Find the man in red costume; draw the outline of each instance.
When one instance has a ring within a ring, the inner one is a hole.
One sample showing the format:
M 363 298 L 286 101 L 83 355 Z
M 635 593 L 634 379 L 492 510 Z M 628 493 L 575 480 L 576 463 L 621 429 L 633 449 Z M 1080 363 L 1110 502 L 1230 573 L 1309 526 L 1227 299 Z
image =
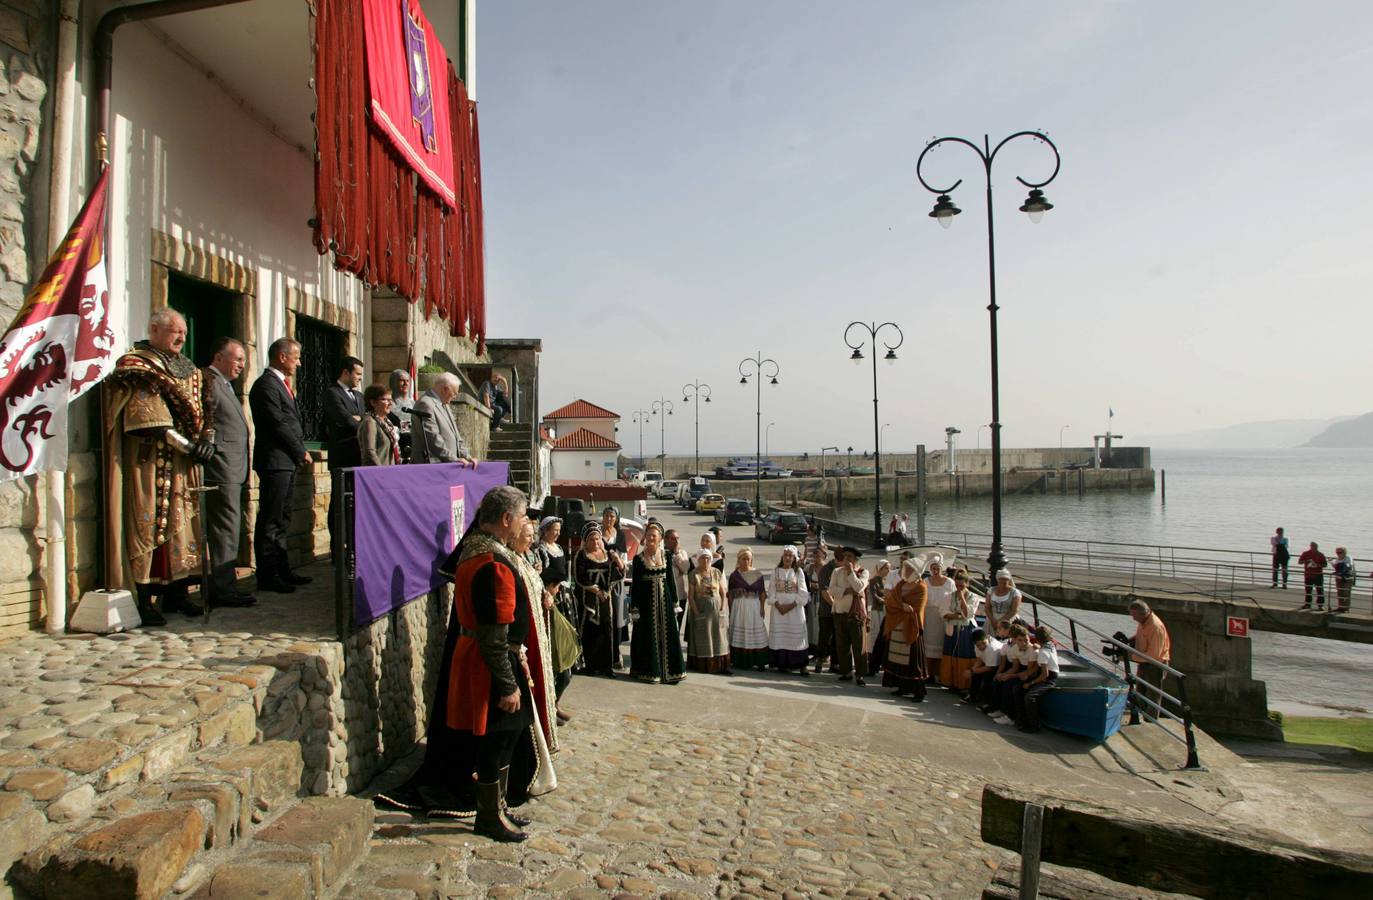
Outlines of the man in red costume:
M 512 756 L 519 740 L 530 740 L 533 703 L 529 679 L 541 675 L 541 665 L 525 663 L 529 654 L 537 664 L 539 650 L 531 624 L 533 607 L 509 545 L 526 520 L 527 498 L 512 486 L 492 488 L 481 500 L 473 526 L 439 569 L 454 582 L 454 605 L 430 717 L 425 758 L 420 770 L 404 785 L 376 796 L 378 804 L 439 817 L 466 817 L 475 808 L 474 831 L 501 842 L 524 841 L 528 835 L 509 825 L 524 826 L 528 822 L 504 809 Z

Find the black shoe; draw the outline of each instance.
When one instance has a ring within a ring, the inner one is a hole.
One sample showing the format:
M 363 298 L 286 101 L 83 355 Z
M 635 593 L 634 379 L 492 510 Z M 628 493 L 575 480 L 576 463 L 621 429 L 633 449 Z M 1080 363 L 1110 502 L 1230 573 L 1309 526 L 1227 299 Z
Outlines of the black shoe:
M 1308 610 L 1312 608 L 1310 603 L 1305 603 L 1298 609 L 1303 610 Z
M 284 583 L 295 586 L 302 586 L 312 583 L 313 577 L 298 575 L 290 571 L 286 571 L 280 576 L 279 580 Z
M 204 610 L 202 606 L 193 601 L 188 598 L 183 598 L 178 607 L 180 612 L 188 617 L 194 617 L 203 616 Z
M 167 622 L 166 618 L 154 607 L 150 604 L 145 605 L 140 605 L 138 610 L 142 625 L 150 627 L 158 627 L 165 626 Z
M 732 676 L 736 673 L 730 668 L 722 669 L 720 674 L 727 676 Z
M 803 667 L 799 670 L 797 674 L 801 677 L 809 678 L 811 673 L 807 670 L 809 669 Z
M 258 590 L 286 594 L 294 593 L 296 589 L 293 585 L 273 579 L 267 579 L 259 578 L 257 586 Z
M 837 679 L 839 681 L 848 681 L 852 680 L 852 676 L 848 674 L 840 674 Z
M 866 682 L 863 678 L 859 677 L 855 679 L 856 686 L 865 686 Z
M 221 599 L 216 598 L 210 604 L 212 608 L 244 608 L 254 606 L 257 602 L 256 598 L 252 594 L 236 593 L 227 598 Z
M 501 814 L 502 799 L 500 781 L 495 782 L 477 782 L 475 786 L 477 802 L 474 832 L 499 842 L 512 843 L 525 841 L 528 835 L 521 831 L 510 829 L 505 823 Z

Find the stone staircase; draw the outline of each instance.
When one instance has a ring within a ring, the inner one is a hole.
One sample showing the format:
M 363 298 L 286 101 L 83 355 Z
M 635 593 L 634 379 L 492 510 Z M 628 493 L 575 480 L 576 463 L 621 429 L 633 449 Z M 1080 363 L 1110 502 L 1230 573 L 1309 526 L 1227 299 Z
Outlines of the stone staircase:
M 489 449 L 486 458 L 490 461 L 509 463 L 513 484 L 528 494 L 532 481 L 531 458 L 533 435 L 531 424 L 507 423 L 502 426 L 502 432 L 491 432 Z
M 244 898 L 327 898 L 336 896 L 368 852 L 375 810 L 369 801 L 346 797 L 306 797 L 306 770 L 300 741 L 262 739 L 259 716 L 277 671 L 266 665 L 206 677 L 193 695 L 177 702 L 168 687 L 141 684 L 131 693 L 134 677 L 106 687 L 113 700 L 92 696 L 89 710 L 63 709 L 64 715 L 89 717 L 100 712 L 130 720 L 107 737 L 64 741 L 12 730 L 4 740 L 11 749 L 0 758 L 6 781 L 0 796 L 0 846 L 8 872 L 0 897 L 237 900 Z

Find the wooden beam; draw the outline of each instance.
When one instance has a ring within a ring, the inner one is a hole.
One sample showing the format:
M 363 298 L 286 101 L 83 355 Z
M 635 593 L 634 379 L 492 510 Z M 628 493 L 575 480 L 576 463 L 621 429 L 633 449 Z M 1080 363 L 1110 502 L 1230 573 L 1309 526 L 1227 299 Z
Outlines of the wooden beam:
M 1373 856 L 1298 845 L 1278 835 L 1235 826 L 1223 829 L 1193 824 L 1143 819 L 1084 802 L 1029 793 L 990 784 L 984 787 L 982 799 L 981 840 L 1020 853 L 1026 804 L 1044 806 L 1040 861 L 1092 871 L 1121 883 L 1209 898 L 1258 896 L 1320 898 L 1365 898 L 1373 895 Z

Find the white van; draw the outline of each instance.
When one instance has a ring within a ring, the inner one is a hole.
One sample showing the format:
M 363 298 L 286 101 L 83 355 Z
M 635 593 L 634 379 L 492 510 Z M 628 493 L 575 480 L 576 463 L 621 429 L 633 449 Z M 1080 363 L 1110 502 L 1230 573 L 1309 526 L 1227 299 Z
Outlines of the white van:
M 661 472 L 655 471 L 638 471 L 633 477 L 633 482 L 651 487 L 656 483 L 663 480 L 663 476 Z

